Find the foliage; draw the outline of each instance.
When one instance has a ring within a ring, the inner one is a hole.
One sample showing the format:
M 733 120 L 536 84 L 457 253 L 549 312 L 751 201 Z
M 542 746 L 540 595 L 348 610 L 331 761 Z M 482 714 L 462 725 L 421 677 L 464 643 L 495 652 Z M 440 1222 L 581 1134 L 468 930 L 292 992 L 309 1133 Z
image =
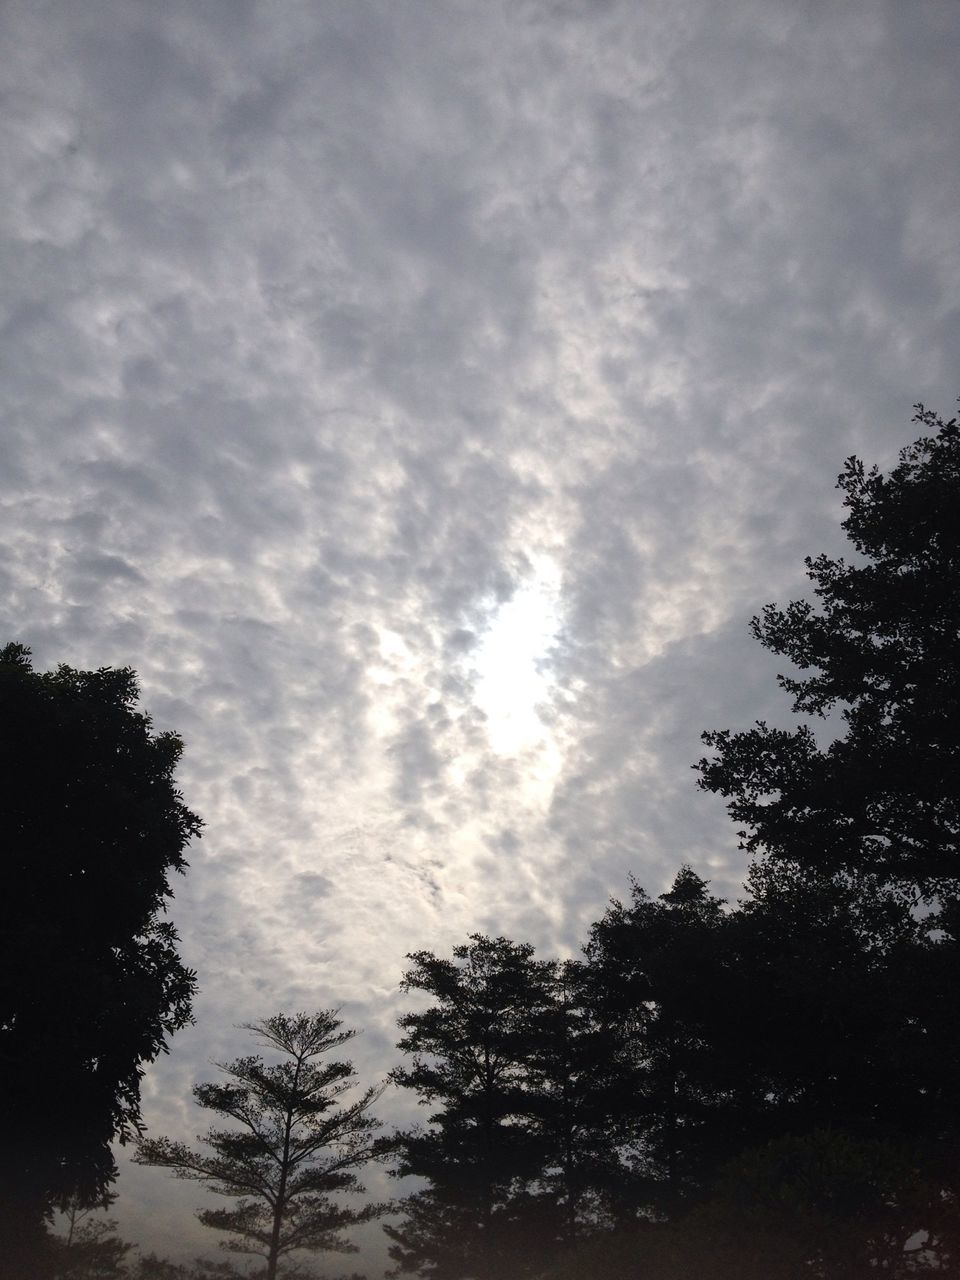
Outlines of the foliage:
M 931 432 L 902 451 L 899 464 L 887 477 L 851 456 L 838 480 L 849 515 L 842 524 L 860 559 L 853 564 L 822 555 L 806 562 L 820 607 L 796 600 L 783 609 L 768 605 L 751 625 L 762 646 L 789 659 L 803 675 L 779 676 L 780 684 L 793 698 L 794 711 L 817 717 L 839 709 L 846 734 L 822 749 L 808 724 L 786 732 L 760 722 L 747 732 L 718 731 L 703 736 L 716 755 L 699 761 L 700 786 L 725 796 L 747 850 L 807 866 L 871 877 L 928 900 L 957 892 L 960 824 L 960 426 L 918 406 L 915 420 Z
M 878 1275 L 904 1280 L 913 1276 L 954 1274 L 956 1251 L 945 1246 L 957 1208 L 943 1199 L 935 1181 L 925 1178 L 915 1167 L 916 1154 L 908 1145 L 833 1129 L 778 1140 L 742 1154 L 725 1169 L 710 1199 L 690 1212 L 671 1222 L 643 1222 L 609 1237 L 596 1239 L 548 1273 L 549 1280 L 688 1280 L 693 1275 L 715 1280 L 867 1280 Z
M 550 1218 L 556 1243 L 563 1249 L 575 1248 L 579 1240 L 617 1219 L 623 1209 L 625 1188 L 629 1181 L 622 1159 L 623 1119 L 629 1108 L 621 1065 L 627 1029 L 596 1006 L 592 972 L 581 961 L 549 962 L 547 997 L 525 1055 L 525 1123 L 536 1138 L 541 1162 L 533 1183 L 538 1195 L 554 1208 Z
M 58 1280 L 124 1280 L 128 1275 L 126 1259 L 133 1246 L 116 1236 L 116 1223 L 111 1219 L 96 1218 L 75 1201 L 66 1209 L 66 1236 L 53 1238 L 52 1275 Z
M 774 862 L 754 867 L 746 900 L 729 910 L 688 867 L 657 900 L 635 885 L 630 904 L 614 902 L 593 928 L 581 963 L 537 961 L 530 946 L 476 936 L 449 961 L 418 952 L 407 986 L 435 997 L 428 1009 L 404 1017 L 401 1047 L 414 1055 L 412 1066 L 393 1073 L 432 1107 L 430 1126 L 400 1135 L 398 1172 L 426 1178 L 426 1186 L 401 1202 L 403 1222 L 388 1228 L 398 1269 L 442 1280 L 481 1276 L 767 1276 L 854 1276 L 867 1255 L 919 1271 L 955 1258 L 959 1184 L 951 1159 L 958 1137 L 956 990 L 960 949 L 945 917 L 918 917 L 901 896 Z M 780 1188 L 767 1203 L 759 1193 L 764 1181 Z M 923 1239 L 924 1250 L 906 1252 L 912 1239 Z
M 543 1273 L 555 1280 L 645 1277 L 667 1280 L 701 1274 L 714 1280 L 867 1277 L 875 1264 L 891 1276 L 946 1273 L 957 1264 L 960 1189 L 953 1155 L 958 1139 L 957 1032 L 948 1012 L 959 974 L 956 937 L 915 916 L 895 893 L 869 901 L 842 879 L 815 879 L 778 864 L 755 868 L 749 900 L 722 913 L 702 882 L 686 870 L 672 891 L 653 902 L 636 886 L 631 906 L 615 903 L 592 931 L 587 960 L 597 1010 L 629 1030 L 615 1065 L 622 1078 L 623 1197 L 630 1203 L 617 1231 L 587 1234 Z
M 356 1033 L 342 1028 L 335 1010 L 313 1014 L 277 1015 L 246 1027 L 260 1042 L 283 1055 L 281 1063 L 269 1067 L 256 1054 L 221 1065 L 226 1082 L 198 1084 L 193 1091 L 198 1105 L 234 1122 L 234 1128 L 212 1128 L 199 1138 L 210 1151 L 197 1151 L 166 1137 L 140 1141 L 135 1159 L 138 1163 L 172 1169 L 177 1177 L 200 1182 L 216 1193 L 237 1200 L 234 1208 L 202 1210 L 198 1216 L 204 1224 L 235 1237 L 223 1246 L 235 1252 L 265 1257 L 267 1280 L 274 1280 L 280 1262 L 301 1251 L 354 1251 L 343 1233 L 347 1227 L 370 1220 L 382 1211 L 377 1204 L 354 1210 L 332 1198 L 340 1193 L 361 1191 L 355 1170 L 384 1153 L 385 1144 L 373 1137 L 380 1124 L 369 1112 L 382 1090 L 372 1087 L 350 1098 L 356 1081 L 351 1063 L 334 1060 L 319 1064 L 318 1059 L 349 1042 Z
M 413 1055 L 412 1065 L 390 1073 L 394 1083 L 416 1090 L 423 1104 L 440 1106 L 430 1117 L 431 1127 L 399 1135 L 398 1176 L 413 1175 L 429 1180 L 428 1188 L 403 1200 L 404 1222 L 385 1227 L 393 1242 L 390 1252 L 400 1271 L 415 1271 L 443 1280 L 474 1274 L 493 1277 L 511 1270 L 523 1275 L 523 1258 L 530 1248 L 536 1210 L 527 1187 L 541 1164 L 537 1140 L 526 1123 L 525 1065 L 535 1027 L 547 1001 L 548 967 L 534 960 L 532 947 L 474 934 L 469 944 L 455 947 L 452 962 L 423 951 L 411 955 L 412 966 L 403 979 L 404 990 L 427 992 L 436 1001 L 427 1010 L 402 1017 L 400 1049 Z
M 593 927 L 586 947 L 587 980 L 598 1017 L 620 1029 L 620 1048 L 614 1064 L 618 1078 L 620 1140 L 623 1163 L 620 1190 L 635 1212 L 640 1208 L 654 1216 L 675 1213 L 700 1189 L 708 1172 L 728 1152 L 735 1137 L 724 1133 L 730 1114 L 737 1115 L 744 1082 L 731 1064 L 727 1046 L 717 1039 L 717 1012 L 727 1006 L 729 930 L 721 901 L 708 893 L 706 883 L 689 868 L 683 868 L 667 892 L 654 901 L 635 883 L 629 907 L 616 900 Z
M 918 1148 L 905 1136 L 897 1140 L 836 1129 L 818 1129 L 798 1137 L 788 1136 L 739 1157 L 727 1170 L 696 1224 L 705 1237 L 735 1256 L 751 1251 L 770 1267 L 824 1280 L 849 1280 L 881 1271 L 885 1275 L 941 1274 L 950 1267 L 950 1258 L 940 1248 L 940 1228 L 954 1212 L 937 1182 L 920 1172 Z
M 0 1129 L 4 1136 L 0 1168 L 0 1246 L 8 1260 L 39 1236 L 44 1215 L 73 1196 L 86 1206 L 101 1201 L 116 1173 L 110 1141 L 128 1139 L 139 1127 L 142 1066 L 166 1050 L 166 1038 L 189 1021 L 195 977 L 178 959 L 176 932 L 161 916 L 171 892 L 169 875 L 185 870 L 184 849 L 201 825 L 175 788 L 174 771 L 183 747 L 175 733 L 152 733 L 150 718 L 136 709 L 138 690 L 133 671 L 119 670 L 34 672 L 28 649 L 12 643 L 0 652 L 0 841 L 5 851 L 5 889 L 0 916 Z
M 434 997 L 432 1006 L 401 1018 L 401 1049 L 412 1056 L 412 1065 L 392 1072 L 394 1082 L 417 1091 L 423 1104 L 435 1107 L 429 1125 L 400 1135 L 397 1175 L 418 1175 L 429 1185 L 403 1200 L 404 1221 L 388 1228 L 397 1269 L 440 1278 L 535 1275 L 550 1258 L 608 1219 L 622 1172 L 616 1150 L 615 1083 L 605 1065 L 613 1056 L 613 1028 L 596 1022 L 586 998 L 583 965 L 536 960 L 531 946 L 475 935 L 447 961 L 428 952 L 415 953 L 403 986 Z

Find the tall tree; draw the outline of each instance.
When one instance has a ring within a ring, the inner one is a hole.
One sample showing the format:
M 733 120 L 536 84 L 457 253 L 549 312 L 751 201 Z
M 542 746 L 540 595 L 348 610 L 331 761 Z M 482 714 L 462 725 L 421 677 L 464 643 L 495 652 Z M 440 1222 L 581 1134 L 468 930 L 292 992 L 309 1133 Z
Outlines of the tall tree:
M 128 1139 L 139 1128 L 142 1067 L 166 1049 L 168 1036 L 189 1021 L 196 976 L 179 961 L 176 931 L 162 916 L 171 891 L 170 873 L 185 870 L 184 849 L 202 823 L 184 804 L 173 778 L 183 745 L 174 733 L 153 733 L 149 717 L 137 710 L 138 687 L 132 670 L 77 671 L 64 665 L 49 673 L 34 672 L 27 648 L 13 643 L 0 651 L 0 840 L 5 856 L 0 938 L 0 1251 L 12 1274 L 34 1274 L 30 1253 L 41 1241 L 43 1220 L 53 1207 L 75 1197 L 82 1206 L 101 1202 L 116 1173 L 109 1143 Z
M 394 1243 L 390 1250 L 400 1272 L 415 1272 L 441 1280 L 534 1273 L 541 1263 L 543 1242 L 556 1238 L 553 1205 L 535 1195 L 535 1182 L 543 1161 L 542 1140 L 529 1121 L 528 1071 L 533 1039 L 549 1001 L 551 965 L 535 960 L 532 946 L 474 935 L 468 944 L 454 948 L 452 961 L 427 952 L 414 953 L 403 983 L 404 990 L 423 992 L 435 1001 L 428 1009 L 402 1017 L 400 1049 L 412 1056 L 412 1065 L 390 1073 L 395 1083 L 416 1090 L 422 1104 L 437 1108 L 430 1117 L 430 1127 L 400 1134 L 398 1173 L 428 1179 L 428 1187 L 403 1200 L 404 1221 L 386 1229 Z
M 712 1170 L 737 1140 L 726 1131 L 739 1109 L 738 1096 L 745 1083 L 734 1074 L 715 1034 L 717 1010 L 725 1006 L 727 923 L 720 900 L 709 893 L 707 884 L 689 868 L 682 868 L 669 891 L 653 900 L 634 882 L 630 905 L 615 901 L 592 929 L 586 948 L 588 989 L 596 1018 L 617 1029 L 619 1044 L 611 1067 L 617 1078 L 618 1127 L 624 1167 L 620 1182 L 625 1214 L 673 1215 L 700 1193 Z
M 820 606 L 796 600 L 783 609 L 769 604 L 751 626 L 762 646 L 790 660 L 802 675 L 780 675 L 780 684 L 793 698 L 794 711 L 815 717 L 839 710 L 846 732 L 824 748 L 806 723 L 789 732 L 760 723 L 746 732 L 715 731 L 703 736 L 715 754 L 699 761 L 700 787 L 724 795 L 748 851 L 817 868 L 875 877 L 927 900 L 958 892 L 960 880 L 960 427 L 917 405 L 915 420 L 929 432 L 901 452 L 899 464 L 887 477 L 851 456 L 838 480 L 848 514 L 842 524 L 858 555 L 853 563 L 823 555 L 805 562 Z
M 626 1036 L 623 1026 L 595 1006 L 596 989 L 590 967 L 578 961 L 549 962 L 547 998 L 533 1029 L 526 1058 L 524 1107 L 527 1124 L 538 1142 L 541 1163 L 534 1184 L 538 1193 L 554 1206 L 557 1239 L 565 1251 L 576 1248 L 580 1241 L 616 1220 L 622 1210 L 625 1170 L 622 1158 L 623 1120 L 627 1102 L 620 1065 Z
M 898 894 L 865 893 L 840 877 L 825 878 L 778 863 L 756 866 L 748 882 L 752 895 L 732 911 L 724 911 L 699 877 L 685 869 L 668 893 L 653 901 L 636 887 L 631 905 L 614 904 L 592 930 L 586 953 L 596 1014 L 621 1025 L 625 1034 L 613 1068 L 622 1075 L 624 1147 L 632 1153 L 634 1206 L 649 1214 L 674 1217 L 708 1195 L 719 1170 L 739 1153 L 783 1136 L 832 1126 L 927 1141 L 926 1163 L 941 1161 L 956 1125 L 956 1091 L 949 1083 L 957 1053 L 944 1004 L 956 945 L 944 928 L 932 930 L 930 917 L 918 919 Z
M 214 1192 L 238 1200 L 234 1208 L 200 1211 L 200 1222 L 236 1237 L 222 1246 L 236 1253 L 257 1255 L 266 1259 L 266 1280 L 275 1280 L 281 1261 L 300 1251 L 355 1252 L 344 1229 L 371 1219 L 382 1211 L 375 1203 L 354 1210 L 331 1198 L 338 1193 L 362 1191 L 355 1171 L 382 1154 L 386 1145 L 373 1136 L 381 1124 L 369 1113 L 383 1089 L 372 1087 L 356 1095 L 354 1070 L 348 1061 L 318 1061 L 354 1038 L 356 1031 L 343 1029 L 335 1010 L 313 1014 L 277 1015 L 246 1027 L 258 1041 L 283 1055 L 283 1061 L 269 1067 L 258 1054 L 221 1065 L 227 1082 L 198 1084 L 193 1090 L 196 1104 L 234 1122 L 231 1128 L 212 1128 L 199 1138 L 210 1151 L 198 1151 L 164 1137 L 139 1142 L 135 1162 L 171 1169 L 177 1177 L 200 1182 Z

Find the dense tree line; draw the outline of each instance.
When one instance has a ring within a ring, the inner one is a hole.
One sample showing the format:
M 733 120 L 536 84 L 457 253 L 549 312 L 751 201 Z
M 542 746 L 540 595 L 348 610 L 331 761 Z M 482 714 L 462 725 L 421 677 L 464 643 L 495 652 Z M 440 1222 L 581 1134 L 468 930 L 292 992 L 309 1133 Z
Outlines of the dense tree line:
M 430 1107 L 429 1123 L 400 1136 L 400 1172 L 426 1179 L 390 1231 L 397 1270 L 445 1280 L 509 1276 L 846 1278 L 960 1273 L 960 1036 L 960 431 L 918 405 L 916 420 L 926 429 L 888 477 L 851 457 L 839 478 L 855 560 L 808 559 L 816 600 L 767 607 L 751 626 L 758 641 L 793 664 L 780 683 L 805 721 L 791 731 L 767 726 L 703 735 L 713 754 L 699 761 L 700 786 L 726 797 L 752 864 L 744 900 L 730 907 L 689 867 L 656 899 L 635 885 L 629 903 L 615 902 L 593 927 L 578 964 L 544 964 L 522 943 L 476 936 L 448 961 L 417 952 L 405 984 L 434 998 L 430 1009 L 404 1019 L 401 1046 L 414 1060 L 393 1075 Z M 831 714 L 843 732 L 826 746 L 808 721 Z
M 540 959 L 526 942 L 474 935 L 448 957 L 414 951 L 402 984 L 419 1006 L 403 1018 L 393 1085 L 418 1095 L 425 1122 L 384 1139 L 371 1112 L 380 1090 L 356 1088 L 351 1064 L 327 1057 L 351 1038 L 333 1011 L 268 1018 L 248 1028 L 280 1063 L 252 1055 L 224 1065 L 226 1081 L 196 1086 L 196 1102 L 226 1120 L 196 1149 L 161 1137 L 139 1141 L 139 1160 L 200 1182 L 233 1202 L 199 1215 L 241 1254 L 261 1255 L 265 1270 L 238 1272 L 231 1262 L 186 1267 L 134 1253 L 91 1208 L 109 1204 L 115 1171 L 108 1143 L 138 1134 L 141 1071 L 189 1016 L 194 976 L 181 965 L 172 928 L 158 917 L 189 838 L 200 828 L 172 783 L 180 740 L 151 732 L 129 671 L 34 673 L 22 646 L 0 653 L 0 786 L 13 895 L 0 915 L 0 1108 L 5 1141 L 0 1168 L 0 1275 L 112 1280 L 205 1280 L 236 1275 L 309 1276 L 305 1255 L 351 1248 L 344 1229 L 381 1215 L 384 1205 L 350 1206 L 364 1164 L 389 1159 L 401 1184 L 386 1225 L 395 1272 L 437 1280 L 677 1280 L 838 1280 L 960 1274 L 960 533 L 960 429 L 917 406 L 924 434 L 887 476 L 850 458 L 840 478 L 855 558 L 808 560 L 816 601 L 768 607 L 752 623 L 757 640 L 792 664 L 781 680 L 800 725 L 706 732 L 699 785 L 726 798 L 751 864 L 742 900 L 724 903 L 692 867 L 681 867 L 668 891 L 652 897 L 637 883 L 591 927 L 578 960 Z M 45 1233 L 55 1208 L 65 1211 L 58 1235 Z
M 636 885 L 629 903 L 615 902 L 592 929 L 580 964 L 544 963 L 519 943 L 476 936 L 449 961 L 418 953 L 406 983 L 435 998 L 428 1010 L 407 1016 L 401 1046 L 413 1055 L 412 1065 L 393 1072 L 396 1083 L 415 1089 L 430 1110 L 429 1124 L 400 1135 L 399 1173 L 424 1177 L 428 1185 L 405 1199 L 401 1221 L 388 1227 L 398 1270 L 442 1280 L 553 1275 L 711 1276 L 858 1277 L 876 1273 L 908 1275 L 960 1266 L 956 997 L 960 975 L 960 937 L 945 917 L 919 917 L 896 895 L 870 898 L 844 880 L 764 868 L 754 871 L 751 896 L 732 910 L 710 894 L 707 883 L 685 867 L 668 892 L 652 900 Z

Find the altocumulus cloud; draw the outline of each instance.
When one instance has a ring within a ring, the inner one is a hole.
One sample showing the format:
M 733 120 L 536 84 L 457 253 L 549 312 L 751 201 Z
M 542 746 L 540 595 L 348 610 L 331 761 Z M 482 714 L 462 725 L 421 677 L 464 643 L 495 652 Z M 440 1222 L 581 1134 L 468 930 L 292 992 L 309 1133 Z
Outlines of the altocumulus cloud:
M 404 951 L 447 947 L 477 928 L 570 950 L 632 869 L 653 891 L 687 858 L 734 894 L 743 868 L 718 803 L 696 794 L 689 771 L 701 728 L 783 716 L 769 667 L 750 647 L 745 621 L 764 601 L 802 592 L 802 554 L 838 547 L 834 477 L 849 452 L 888 463 L 905 440 L 914 398 L 949 410 L 957 389 L 958 11 L 949 3 L 654 0 L 304 4 L 12 0 L 3 7 L 2 430 L 0 596 L 5 635 L 32 644 L 39 664 L 134 665 L 157 723 L 185 734 L 184 792 L 208 822 L 173 912 L 203 986 L 197 1022 L 146 1082 L 152 1131 L 191 1134 L 190 1082 L 246 1045 L 233 1024 L 283 1008 L 337 1004 L 366 1032 L 356 1055 L 368 1075 L 388 1069 Z M 193 1251 L 190 1190 L 125 1166 L 117 1210 L 127 1233 L 164 1252 Z

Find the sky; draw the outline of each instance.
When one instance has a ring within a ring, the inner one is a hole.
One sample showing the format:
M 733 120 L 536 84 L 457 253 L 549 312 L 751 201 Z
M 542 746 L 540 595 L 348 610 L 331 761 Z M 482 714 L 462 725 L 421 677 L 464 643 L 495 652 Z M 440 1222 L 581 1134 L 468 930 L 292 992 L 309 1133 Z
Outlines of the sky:
M 237 1025 L 280 1011 L 341 1007 L 365 1084 L 392 1068 L 406 952 L 449 949 L 476 931 L 535 943 L 542 955 L 570 955 L 631 875 L 657 894 L 685 861 L 735 900 L 746 867 L 721 799 L 698 792 L 693 772 L 703 729 L 793 721 L 771 658 L 749 637 L 749 618 L 766 603 L 805 595 L 804 555 L 843 550 L 836 476 L 850 453 L 887 468 L 913 437 L 913 403 L 954 413 L 960 338 L 960 7 L 952 0 L 297 0 L 6 0 L 0 7 L 0 607 L 3 638 L 31 645 L 36 666 L 133 666 L 155 725 L 184 737 L 180 787 L 207 824 L 170 910 L 200 984 L 195 1020 L 144 1080 L 144 1116 L 151 1134 L 188 1138 L 204 1125 L 189 1088 L 251 1045 Z M 125 1237 L 176 1258 L 214 1249 L 212 1235 L 192 1220 L 199 1192 L 122 1156 L 115 1216 Z M 389 1090 L 379 1106 L 386 1121 L 410 1119 L 413 1101 Z M 377 1276 L 383 1253 L 371 1235 L 360 1260 Z

